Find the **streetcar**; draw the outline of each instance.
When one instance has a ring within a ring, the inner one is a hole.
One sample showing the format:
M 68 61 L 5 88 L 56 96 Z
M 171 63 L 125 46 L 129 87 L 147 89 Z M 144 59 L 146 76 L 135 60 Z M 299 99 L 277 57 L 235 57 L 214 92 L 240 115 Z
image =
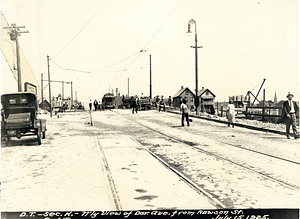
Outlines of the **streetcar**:
M 116 98 L 113 93 L 108 93 L 104 94 L 104 95 L 102 99 L 102 108 L 105 109 L 114 109 L 116 105 Z

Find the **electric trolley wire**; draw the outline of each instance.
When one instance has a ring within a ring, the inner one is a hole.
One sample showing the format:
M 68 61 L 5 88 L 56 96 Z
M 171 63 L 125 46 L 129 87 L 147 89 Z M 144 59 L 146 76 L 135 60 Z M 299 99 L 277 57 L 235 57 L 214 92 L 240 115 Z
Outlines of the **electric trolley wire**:
M 90 72 L 81 70 L 77 70 L 73 69 L 64 68 L 60 66 L 51 59 L 49 60 L 56 65 L 58 67 L 64 70 L 71 71 L 79 72 L 86 73 L 92 73 Z
M 178 39 L 186 35 L 184 34 L 182 35 L 172 39 L 157 46 L 155 46 L 151 48 L 150 48 L 146 51 L 149 51 L 157 48 L 169 43 Z
M 135 58 L 129 65 L 125 70 L 127 70 L 134 62 L 139 56 L 141 52 L 145 49 L 156 35 L 166 22 L 176 9 L 180 3 L 180 1 L 179 1 L 175 8 L 173 10 L 169 15 L 158 29 L 150 39 L 146 45 L 144 46 L 142 50 L 140 50 L 140 51 Z
M 63 49 L 54 56 L 55 57 L 68 47 L 75 38 L 82 32 L 85 28 L 94 18 L 99 12 L 107 2 L 109 0 L 107 0 L 97 11 L 92 17 L 83 27 L 69 42 Z
M 136 52 L 138 53 L 135 53 L 121 60 L 107 66 L 99 69 L 97 70 L 92 71 L 92 72 L 96 72 L 101 70 L 115 65 L 120 63 L 121 62 L 122 62 L 138 54 L 139 53 L 141 52 Z
M 101 70 L 111 67 L 124 61 L 136 55 L 142 51 L 144 51 L 141 49 L 140 51 L 133 54 L 123 59 L 109 65 L 96 70 L 89 71 L 77 70 L 70 69 L 66 68 L 60 66 L 51 59 L 50 60 L 58 67 L 64 70 L 80 72 L 87 73 L 92 73 L 96 74 L 99 73 L 116 72 L 127 71 L 126 69 L 120 70 L 102 71 Z M 176 37 L 159 45 L 153 47 L 147 50 L 148 51 L 155 49 L 169 43 L 178 39 L 186 35 L 184 34 L 180 36 L 178 36 Z

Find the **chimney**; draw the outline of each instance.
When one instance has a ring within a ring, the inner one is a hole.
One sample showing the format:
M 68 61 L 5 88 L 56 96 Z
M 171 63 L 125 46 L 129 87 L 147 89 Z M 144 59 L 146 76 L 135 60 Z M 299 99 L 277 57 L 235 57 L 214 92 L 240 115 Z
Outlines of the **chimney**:
M 183 89 L 183 86 L 181 86 L 181 89 Z
M 204 87 L 201 88 L 204 89 Z

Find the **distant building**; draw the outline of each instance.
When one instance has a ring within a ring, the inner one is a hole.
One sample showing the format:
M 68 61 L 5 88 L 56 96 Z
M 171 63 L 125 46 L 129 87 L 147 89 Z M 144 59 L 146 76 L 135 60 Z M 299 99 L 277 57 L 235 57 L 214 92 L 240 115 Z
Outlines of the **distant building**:
M 72 104 L 72 101 L 70 97 L 64 98 L 63 99 L 61 94 L 57 94 L 59 95 L 56 97 L 53 96 L 52 98 L 51 105 L 52 103 L 52 108 L 59 108 L 63 106 L 65 104 L 69 107 L 67 108 L 71 108 Z M 77 101 L 75 100 L 74 99 L 73 104 L 77 104 Z
M 50 112 L 50 103 L 46 100 L 44 99 L 42 103 L 39 104 L 39 107 L 42 109 L 46 110 Z
M 214 94 L 207 88 L 202 87 L 202 88 L 198 93 L 199 98 L 200 102 L 200 109 L 202 112 L 206 112 L 212 114 L 214 114 L 214 103 L 216 95 Z
M 184 88 L 182 85 L 180 89 L 173 97 L 173 106 L 176 107 L 180 107 L 181 104 L 183 99 L 186 99 L 187 101 L 187 105 L 190 110 L 193 109 L 195 109 L 195 95 L 188 87 Z

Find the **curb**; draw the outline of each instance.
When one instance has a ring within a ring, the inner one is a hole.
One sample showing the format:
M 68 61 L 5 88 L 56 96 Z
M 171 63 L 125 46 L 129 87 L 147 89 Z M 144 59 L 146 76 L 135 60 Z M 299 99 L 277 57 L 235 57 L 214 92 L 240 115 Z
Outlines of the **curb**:
M 238 127 L 246 128 L 248 129 L 260 131 L 272 133 L 276 134 L 285 135 L 286 135 L 286 132 L 279 131 L 270 129 L 262 128 L 257 127 L 243 124 L 237 123 L 233 124 Z M 220 123 L 227 124 L 227 122 L 225 121 L 218 120 L 210 118 L 204 117 L 193 115 L 189 115 L 189 117 L 197 118 Z M 181 114 L 178 112 L 170 111 L 166 110 L 165 112 L 176 114 Z M 293 136 L 293 134 L 289 134 L 292 136 Z

